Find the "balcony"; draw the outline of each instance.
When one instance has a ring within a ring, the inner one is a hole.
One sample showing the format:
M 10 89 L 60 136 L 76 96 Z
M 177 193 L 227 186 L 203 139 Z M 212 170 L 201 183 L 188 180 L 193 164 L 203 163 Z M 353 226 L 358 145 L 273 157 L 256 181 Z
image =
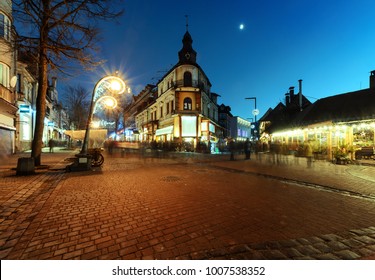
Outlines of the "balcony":
M 13 95 L 11 91 L 2 85 L 0 83 L 0 98 L 1 98 L 8 102 L 13 104 L 14 100 L 13 99 Z
M 170 87 L 178 88 L 179 87 L 191 87 L 198 88 L 202 90 L 206 91 L 206 89 L 203 83 L 202 83 L 197 80 L 192 80 L 191 83 L 185 83 L 185 81 L 183 80 L 178 80 L 176 81 L 171 83 Z

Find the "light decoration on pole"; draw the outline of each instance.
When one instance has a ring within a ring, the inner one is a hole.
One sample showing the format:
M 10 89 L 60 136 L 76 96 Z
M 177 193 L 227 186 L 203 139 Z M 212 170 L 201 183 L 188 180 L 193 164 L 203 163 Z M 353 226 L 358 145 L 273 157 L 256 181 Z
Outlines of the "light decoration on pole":
M 90 108 L 87 121 L 85 135 L 80 154 L 86 155 L 88 151 L 88 146 L 90 131 L 90 127 L 92 120 L 93 115 L 95 111 L 96 107 L 100 102 L 104 102 L 105 105 L 113 109 L 117 106 L 117 101 L 114 95 L 119 95 L 125 92 L 127 88 L 125 82 L 121 78 L 117 76 L 110 75 L 104 77 L 97 82 L 93 90 Z

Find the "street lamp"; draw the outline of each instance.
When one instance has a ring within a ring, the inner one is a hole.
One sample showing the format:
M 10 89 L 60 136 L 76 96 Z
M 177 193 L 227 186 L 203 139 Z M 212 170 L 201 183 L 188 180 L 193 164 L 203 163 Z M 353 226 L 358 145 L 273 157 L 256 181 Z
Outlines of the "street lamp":
M 255 102 L 255 106 L 253 111 L 252 112 L 254 116 L 255 120 L 255 124 L 257 121 L 257 115 L 259 114 L 259 110 L 257 108 L 256 97 L 248 97 L 244 99 L 249 100 L 254 100 Z
M 121 94 L 125 92 L 126 88 L 125 82 L 119 77 L 111 75 L 104 77 L 97 82 L 93 90 L 90 108 L 87 121 L 85 135 L 81 150 L 79 155 L 87 155 L 88 150 L 88 146 L 90 131 L 90 127 L 92 120 L 93 114 L 95 111 L 96 106 L 99 102 L 104 101 L 107 106 L 113 108 L 117 107 L 117 100 L 112 96 L 115 94 Z
M 252 109 L 252 114 L 254 115 L 255 125 L 256 126 L 252 125 L 252 129 L 256 128 L 257 124 L 257 116 L 259 113 L 259 109 L 257 109 L 256 97 L 248 97 L 244 99 L 249 100 L 254 100 L 255 104 L 254 104 L 255 106 L 253 111 Z M 257 130 L 254 130 L 255 133 L 255 137 L 257 137 Z

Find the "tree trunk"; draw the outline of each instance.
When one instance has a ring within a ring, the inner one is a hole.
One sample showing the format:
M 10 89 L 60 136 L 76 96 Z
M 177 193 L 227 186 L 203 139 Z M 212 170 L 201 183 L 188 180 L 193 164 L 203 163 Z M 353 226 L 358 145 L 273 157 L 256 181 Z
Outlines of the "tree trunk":
M 41 55 L 41 57 L 39 60 L 39 80 L 38 93 L 36 101 L 36 118 L 34 136 L 32 144 L 32 150 L 31 157 L 33 157 L 35 161 L 35 166 L 41 166 L 41 156 L 43 143 L 43 139 L 44 121 L 46 110 L 46 98 L 48 86 L 47 73 L 47 62 L 46 57 Z
M 47 26 L 45 18 L 40 32 L 40 42 L 38 67 L 38 93 L 36 101 L 36 115 L 34 137 L 32 143 L 32 148 L 31 157 L 34 157 L 35 166 L 41 166 L 41 155 L 42 151 L 43 139 L 44 121 L 46 112 L 46 99 L 48 87 L 48 79 L 47 75 L 48 71 L 47 50 L 48 31 L 46 27 Z

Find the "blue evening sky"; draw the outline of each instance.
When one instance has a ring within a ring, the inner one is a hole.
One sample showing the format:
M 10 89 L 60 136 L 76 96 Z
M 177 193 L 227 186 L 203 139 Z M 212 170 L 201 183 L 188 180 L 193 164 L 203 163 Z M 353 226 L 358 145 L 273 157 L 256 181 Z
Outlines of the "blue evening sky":
M 185 14 L 189 16 L 189 31 L 193 39 L 193 47 L 197 52 L 197 61 L 211 81 L 213 91 L 221 96 L 217 102 L 231 106 L 233 114 L 245 118 L 253 117 L 251 112 L 254 108 L 254 100 L 245 100 L 246 97 L 256 97 L 261 117 L 269 107 L 275 107 L 280 101 L 284 101 L 285 94 L 290 86 L 295 86 L 298 93 L 298 80 L 303 78 L 303 94 L 313 102 L 318 98 L 368 88 L 369 84 L 369 72 L 375 69 L 375 0 L 233 0 L 229 1 L 199 0 L 127 0 L 123 5 L 125 13 L 118 23 L 103 23 L 102 58 L 107 60 L 105 67 L 112 71 L 118 69 L 123 72 L 134 94 L 138 94 L 148 83 L 155 84 L 178 60 L 178 52 L 182 46 L 181 41 L 186 30 Z M 83 85 L 91 88 L 100 75 L 98 70 L 98 76 L 93 78 L 92 85 Z M 239 28 L 240 24 L 244 25 L 243 30 Z

